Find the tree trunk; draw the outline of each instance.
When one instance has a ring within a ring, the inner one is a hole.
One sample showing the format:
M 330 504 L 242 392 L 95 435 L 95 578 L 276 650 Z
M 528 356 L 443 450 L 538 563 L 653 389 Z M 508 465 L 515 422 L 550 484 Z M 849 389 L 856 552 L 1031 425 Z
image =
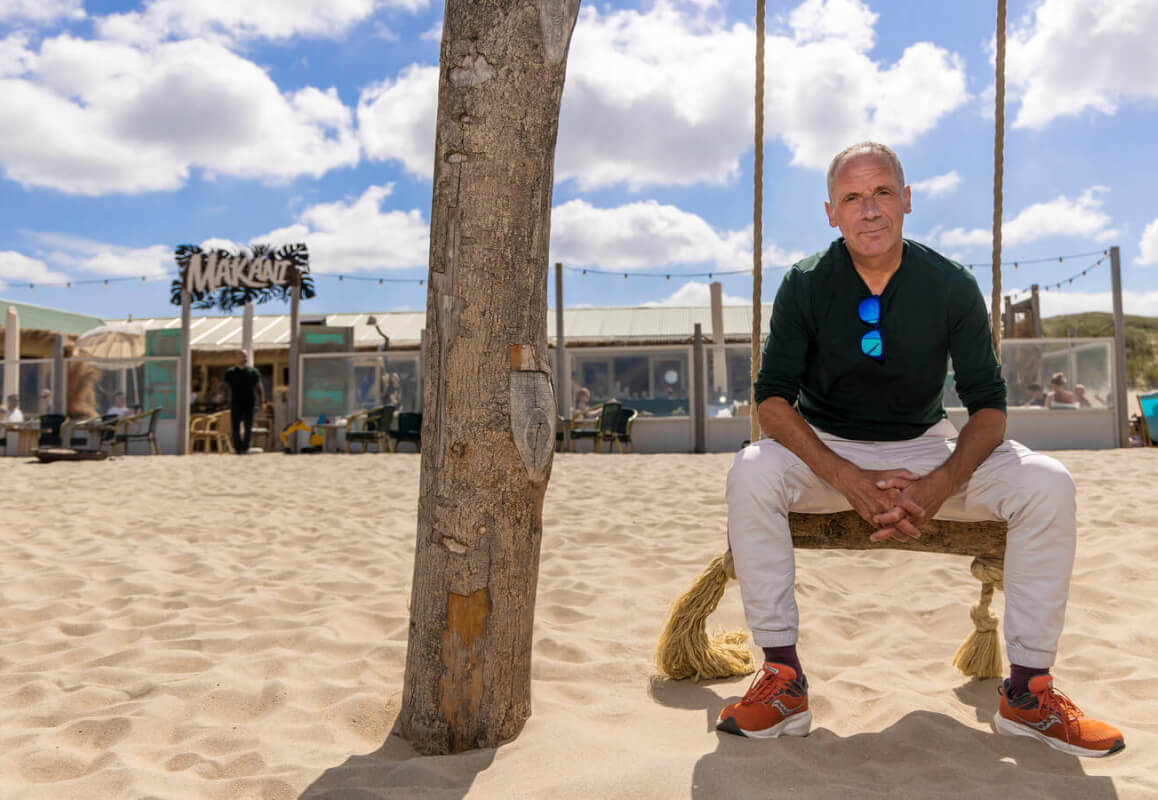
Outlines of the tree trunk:
M 542 526 L 542 504 L 550 472 L 556 415 L 546 340 L 546 308 L 553 163 L 567 52 L 579 5 L 578 0 L 448 0 L 444 14 L 436 140 L 427 313 L 428 335 L 420 493 L 410 629 L 400 721 L 402 734 L 422 753 L 443 753 L 496 745 L 518 733 L 530 713 L 531 643 Z

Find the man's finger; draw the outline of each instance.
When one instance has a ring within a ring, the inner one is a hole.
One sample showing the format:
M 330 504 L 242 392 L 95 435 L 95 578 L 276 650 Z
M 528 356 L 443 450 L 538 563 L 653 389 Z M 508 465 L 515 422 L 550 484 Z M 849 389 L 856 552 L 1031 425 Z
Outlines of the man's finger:
M 881 479 L 876 482 L 877 489 L 904 489 L 912 485 L 915 481 L 901 477 L 890 477 L 892 478 Z
M 896 527 L 902 532 L 912 539 L 918 539 L 921 535 L 921 531 L 908 519 L 903 519 L 898 522 Z
M 925 509 L 910 498 L 901 496 L 898 501 L 899 507 L 905 510 L 908 514 L 922 519 L 926 514 Z
M 871 522 L 879 526 L 891 526 L 905 518 L 905 511 L 899 507 L 895 507 L 887 511 L 873 516 Z

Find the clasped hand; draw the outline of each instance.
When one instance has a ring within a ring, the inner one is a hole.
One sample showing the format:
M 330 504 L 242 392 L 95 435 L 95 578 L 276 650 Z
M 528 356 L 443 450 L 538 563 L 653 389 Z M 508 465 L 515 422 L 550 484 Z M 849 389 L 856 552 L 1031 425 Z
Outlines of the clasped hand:
M 844 480 L 840 489 L 860 516 L 878 528 L 870 536 L 871 541 L 878 542 L 891 538 L 903 543 L 918 539 L 921 534 L 920 527 L 930 521 L 952 492 L 941 474 L 934 472 L 922 477 L 906 469 L 886 470 L 863 470 L 855 467 L 855 473 Z

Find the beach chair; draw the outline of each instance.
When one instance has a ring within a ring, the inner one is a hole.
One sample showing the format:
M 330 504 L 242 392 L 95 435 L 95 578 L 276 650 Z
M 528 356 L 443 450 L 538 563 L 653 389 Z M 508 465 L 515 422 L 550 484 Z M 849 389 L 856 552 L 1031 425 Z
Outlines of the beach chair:
M 160 454 L 160 448 L 155 435 L 157 420 L 161 409 L 157 407 L 138 415 L 126 415 L 119 418 L 115 424 L 112 447 L 113 454 L 116 455 L 118 447 L 124 447 L 124 454 L 128 455 L 130 442 L 137 441 L 146 441 L 151 454 Z
M 631 436 L 631 429 L 633 421 L 638 415 L 638 410 L 626 407 L 621 407 L 619 411 L 615 432 L 615 443 L 619 452 L 634 452 L 634 448 Z
M 1143 444 L 1147 446 L 1158 446 L 1158 391 L 1137 396 L 1141 414 L 1141 429 Z
M 398 445 L 404 442 L 413 443 L 416 452 L 421 452 L 421 438 L 422 414 L 414 412 L 404 412 L 397 415 L 397 428 L 389 433 L 394 441 L 394 451 L 397 452 Z
M 361 444 L 361 452 L 365 453 L 371 445 L 376 445 L 379 453 L 394 452 L 389 432 L 389 426 L 395 410 L 394 406 L 386 405 L 355 413 L 348 418 L 345 447 L 347 453 L 351 453 L 351 444 L 355 442 Z

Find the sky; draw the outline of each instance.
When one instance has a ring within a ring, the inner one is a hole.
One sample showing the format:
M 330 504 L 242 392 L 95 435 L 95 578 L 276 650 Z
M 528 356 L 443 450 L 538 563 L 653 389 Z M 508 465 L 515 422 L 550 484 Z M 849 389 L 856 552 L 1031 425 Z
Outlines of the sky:
M 308 246 L 318 295 L 301 306 L 306 314 L 424 309 L 442 6 L 428 0 L 0 0 L 0 298 L 111 318 L 177 316 L 168 298 L 179 243 L 231 249 L 302 241 Z M 550 263 L 564 263 L 564 306 L 707 305 L 710 280 L 721 280 L 726 303 L 751 303 L 755 5 L 726 0 L 584 3 L 571 41 L 556 154 Z M 764 300 L 770 302 L 787 265 L 835 239 L 824 212 L 824 170 L 837 150 L 864 139 L 880 140 L 898 151 L 914 196 L 904 233 L 974 268 L 980 287 L 989 298 L 993 194 L 995 2 L 931 3 L 924 0 L 768 0 L 763 228 Z M 1158 198 L 1154 157 L 1158 103 L 1158 0 L 1008 0 L 1002 284 L 1007 293 L 1039 283 L 1044 315 L 1111 308 L 1108 247 L 1120 246 L 1125 312 L 1158 317 Z M 257 313 L 286 313 L 277 301 Z

